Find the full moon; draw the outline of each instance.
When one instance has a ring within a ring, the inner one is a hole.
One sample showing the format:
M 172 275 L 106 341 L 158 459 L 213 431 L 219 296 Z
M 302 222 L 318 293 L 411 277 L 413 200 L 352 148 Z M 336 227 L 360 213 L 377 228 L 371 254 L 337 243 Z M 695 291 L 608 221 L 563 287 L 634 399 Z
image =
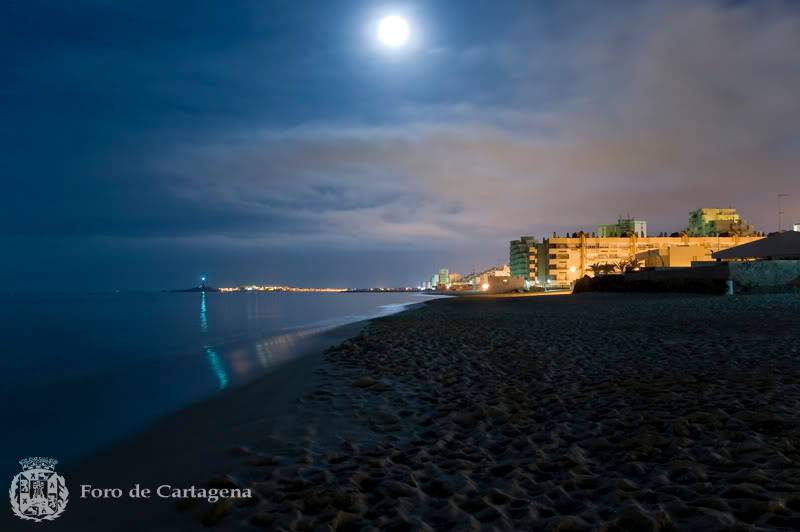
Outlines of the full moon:
M 399 47 L 405 44 L 409 37 L 410 30 L 408 22 L 404 18 L 397 16 L 388 16 L 380 20 L 378 27 L 378 38 L 383 45 L 393 48 Z

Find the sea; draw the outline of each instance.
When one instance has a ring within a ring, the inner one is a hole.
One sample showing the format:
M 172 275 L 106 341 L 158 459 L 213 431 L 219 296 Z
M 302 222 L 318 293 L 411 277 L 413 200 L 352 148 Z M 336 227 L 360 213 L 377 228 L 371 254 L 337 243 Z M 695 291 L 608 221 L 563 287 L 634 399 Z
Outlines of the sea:
M 296 356 L 309 337 L 341 325 L 394 313 L 432 297 L 417 293 L 381 293 L 211 292 L 207 293 L 139 293 L 6 295 L 0 309 L 0 336 L 3 340 L 0 371 L 0 472 L 19 470 L 17 460 L 29 456 L 48 455 L 68 464 L 143 429 L 158 418 L 252 380 Z

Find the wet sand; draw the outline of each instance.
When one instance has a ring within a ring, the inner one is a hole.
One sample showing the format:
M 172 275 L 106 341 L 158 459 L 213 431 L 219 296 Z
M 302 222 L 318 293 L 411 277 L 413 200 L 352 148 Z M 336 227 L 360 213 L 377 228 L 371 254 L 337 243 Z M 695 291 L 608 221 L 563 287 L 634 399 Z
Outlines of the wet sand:
M 208 484 L 250 487 L 255 495 L 249 501 L 164 505 L 156 514 L 151 503 L 141 504 L 137 530 L 198 529 L 208 525 L 224 530 L 777 530 L 800 528 L 800 300 L 795 294 L 734 297 L 590 294 L 574 296 L 510 298 L 460 298 L 431 302 L 423 307 L 370 322 L 358 335 L 332 349 L 294 377 L 304 383 L 282 410 L 258 412 L 271 401 L 270 390 L 262 385 L 217 411 L 220 429 L 208 443 L 203 434 L 214 427 L 205 416 L 170 430 L 180 439 L 188 429 L 202 441 L 203 453 L 187 457 L 186 465 L 169 469 L 179 477 L 187 466 Z M 237 412 L 246 406 L 250 420 L 236 432 L 225 419 L 224 409 Z M 128 449 L 144 465 L 141 442 Z M 79 501 L 74 505 L 92 509 L 93 502 Z M 124 530 L 126 521 L 113 524 L 113 530 Z

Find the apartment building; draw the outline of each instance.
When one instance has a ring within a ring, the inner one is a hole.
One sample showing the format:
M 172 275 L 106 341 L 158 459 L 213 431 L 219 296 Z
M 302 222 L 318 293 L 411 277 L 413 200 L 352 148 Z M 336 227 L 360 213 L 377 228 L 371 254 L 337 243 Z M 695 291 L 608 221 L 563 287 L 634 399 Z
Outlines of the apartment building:
M 634 234 L 628 237 L 592 237 L 582 233 L 574 237 L 555 237 L 547 239 L 536 245 L 536 259 L 529 258 L 529 262 L 535 262 L 535 272 L 533 284 L 541 286 L 551 286 L 566 287 L 585 275 L 594 276 L 593 265 L 617 264 L 636 258 L 643 267 L 645 260 L 642 254 L 655 251 L 660 256 L 681 257 L 680 262 L 676 259 L 673 264 L 663 264 L 663 266 L 690 266 L 693 257 L 703 261 L 713 252 L 758 240 L 763 237 L 744 237 L 740 236 L 720 237 L 691 237 L 686 235 L 678 237 L 641 237 Z M 686 250 L 671 248 L 692 248 Z
M 529 283 L 534 283 L 536 278 L 538 254 L 536 238 L 529 236 L 521 236 L 519 240 L 514 240 L 509 243 L 509 264 L 511 276 L 518 276 Z
M 690 212 L 687 233 L 691 236 L 713 236 L 723 234 L 736 234 L 746 236 L 754 234 L 755 231 L 752 225 L 748 224 L 746 220 L 743 220 L 735 208 L 701 208 Z
M 640 237 L 647 237 L 647 222 L 643 220 L 637 220 L 630 218 L 625 218 L 619 217 L 617 223 L 613 224 L 604 224 L 599 226 L 597 236 L 600 237 L 623 237 L 634 234 Z

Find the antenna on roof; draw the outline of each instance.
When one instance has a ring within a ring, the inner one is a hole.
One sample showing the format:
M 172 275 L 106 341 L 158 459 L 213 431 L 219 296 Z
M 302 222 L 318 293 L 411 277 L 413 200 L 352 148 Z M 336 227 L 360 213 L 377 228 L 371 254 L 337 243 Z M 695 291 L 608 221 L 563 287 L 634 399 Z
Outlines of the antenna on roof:
M 778 215 L 778 232 L 780 233 L 782 229 L 782 214 L 784 214 L 781 207 L 781 199 L 785 197 L 789 197 L 791 195 L 787 193 L 777 193 Z

